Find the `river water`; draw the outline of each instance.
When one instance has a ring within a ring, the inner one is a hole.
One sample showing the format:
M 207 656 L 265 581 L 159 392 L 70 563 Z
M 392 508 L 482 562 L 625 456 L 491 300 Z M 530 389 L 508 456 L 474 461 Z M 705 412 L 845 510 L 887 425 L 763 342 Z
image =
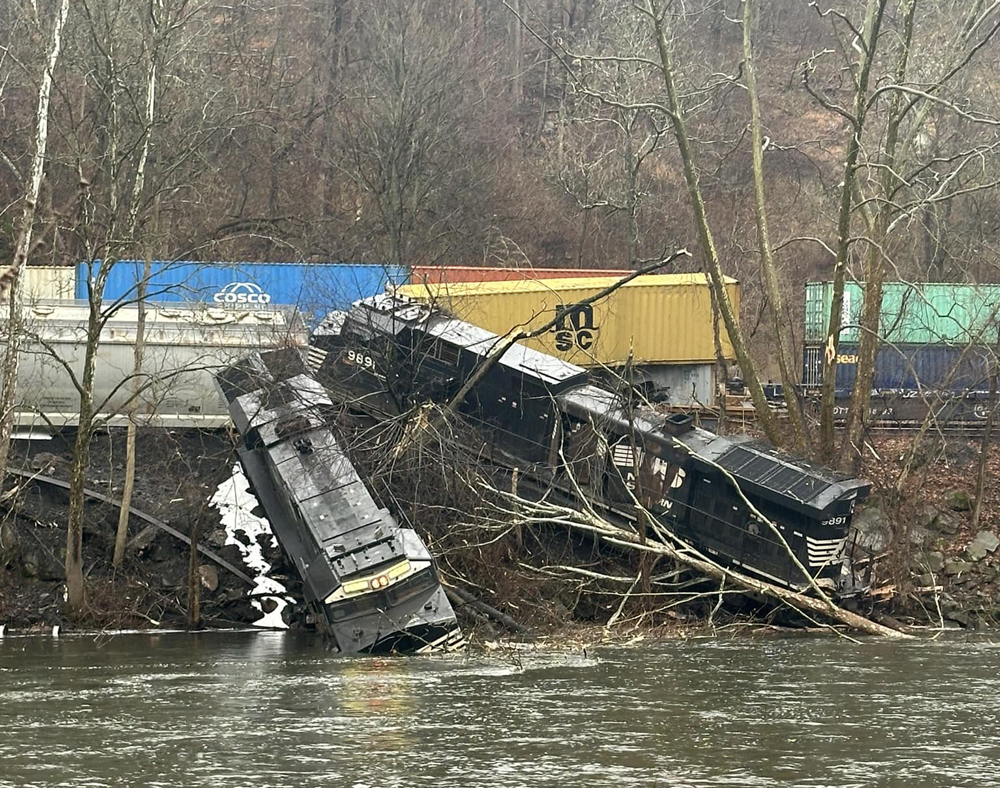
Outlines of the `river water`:
M 127 635 L 98 640 L 86 637 L 0 639 L 0 786 L 146 786 L 153 787 L 340 786 L 351 788 L 502 786 L 1000 786 L 1000 644 L 979 640 L 852 644 L 842 639 L 700 639 L 637 647 L 479 654 L 437 658 L 338 659 L 328 656 L 315 642 L 292 633 Z

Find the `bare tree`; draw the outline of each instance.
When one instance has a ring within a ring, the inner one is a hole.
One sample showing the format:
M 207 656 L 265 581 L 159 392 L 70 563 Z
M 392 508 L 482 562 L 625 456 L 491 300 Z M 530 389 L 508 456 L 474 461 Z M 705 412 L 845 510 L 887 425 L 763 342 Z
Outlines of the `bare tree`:
M 69 11 L 69 0 L 61 0 L 52 28 L 46 62 L 38 89 L 35 122 L 34 151 L 13 260 L 0 274 L 0 299 L 10 291 L 8 328 L 3 363 L 3 379 L 0 391 L 0 480 L 5 474 L 14 422 L 21 335 L 22 307 L 18 276 L 27 261 L 46 159 L 49 131 L 49 110 L 54 74 L 63 45 L 63 30 Z

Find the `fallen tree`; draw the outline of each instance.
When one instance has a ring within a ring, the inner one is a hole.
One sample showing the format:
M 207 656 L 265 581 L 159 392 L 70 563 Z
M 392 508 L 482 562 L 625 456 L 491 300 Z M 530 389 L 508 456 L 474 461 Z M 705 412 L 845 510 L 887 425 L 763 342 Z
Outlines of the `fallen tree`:
M 649 512 L 644 513 L 659 539 L 643 539 L 639 533 L 618 526 L 600 514 L 585 500 L 579 508 L 564 506 L 546 499 L 534 500 L 497 488 L 485 479 L 480 479 L 477 484 L 492 497 L 506 501 L 508 505 L 499 512 L 513 524 L 521 526 L 556 524 L 589 534 L 610 545 L 667 557 L 698 572 L 706 577 L 733 584 L 746 591 L 757 593 L 780 602 L 800 611 L 804 610 L 827 617 L 859 632 L 890 638 L 908 638 L 912 636 L 873 621 L 839 606 L 826 596 L 816 597 L 757 579 L 715 562 L 693 547 L 682 542 L 658 525 Z

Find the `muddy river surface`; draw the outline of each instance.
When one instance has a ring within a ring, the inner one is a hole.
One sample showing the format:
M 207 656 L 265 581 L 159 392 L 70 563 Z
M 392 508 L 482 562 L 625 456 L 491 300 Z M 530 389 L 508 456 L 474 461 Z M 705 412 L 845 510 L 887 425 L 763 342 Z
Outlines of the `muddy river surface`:
M 984 640 L 853 644 L 840 639 L 702 640 L 574 652 L 538 651 L 438 658 L 336 659 L 307 638 L 281 633 L 205 634 L 0 639 L 0 786 L 145 786 L 160 788 L 271 786 L 411 787 L 514 786 L 1000 786 L 1000 644 Z

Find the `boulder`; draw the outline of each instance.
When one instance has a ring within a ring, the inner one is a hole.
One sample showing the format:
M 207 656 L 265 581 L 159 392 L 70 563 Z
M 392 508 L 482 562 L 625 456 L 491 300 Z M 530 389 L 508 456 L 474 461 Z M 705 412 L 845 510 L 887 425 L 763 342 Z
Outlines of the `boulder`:
M 16 529 L 11 521 L 6 519 L 0 522 L 0 566 L 3 566 L 15 559 L 18 553 L 18 541 Z
M 940 584 L 940 578 L 933 574 L 929 573 L 916 575 L 913 579 L 913 582 L 916 587 L 923 588 L 933 588 Z
M 958 577 L 964 574 L 967 574 L 976 568 L 976 563 L 956 560 L 947 560 L 944 566 L 944 573 L 951 577 Z
M 864 549 L 873 554 L 878 554 L 886 551 L 891 544 L 892 534 L 891 528 L 886 517 L 878 507 L 870 505 L 854 516 L 852 527 L 857 536 L 857 544 Z
M 973 626 L 972 621 L 968 612 L 959 610 L 944 613 L 944 618 L 945 618 L 958 624 L 964 628 L 972 628 Z
M 913 567 L 915 570 L 934 574 L 938 574 L 943 570 L 945 562 L 945 557 L 941 552 L 935 551 L 931 551 L 923 554 L 919 554 L 914 558 Z
M 959 529 L 959 524 L 956 518 L 951 514 L 947 512 L 939 512 L 938 516 L 934 522 L 933 529 L 939 533 L 950 536 L 957 534 Z
M 206 538 L 209 545 L 216 548 L 220 548 L 225 545 L 227 534 L 225 530 L 221 528 L 215 530 Z
M 145 527 L 134 537 L 127 543 L 127 549 L 134 551 L 139 554 L 144 553 L 156 539 L 160 532 L 157 526 L 150 524 Z
M 219 579 L 218 572 L 214 566 L 203 564 L 198 567 L 199 576 L 202 586 L 211 592 L 215 591 L 219 585 Z
M 971 511 L 973 507 L 973 498 L 966 492 L 959 490 L 954 490 L 947 495 L 946 502 L 949 508 L 954 511 Z
M 57 557 L 51 555 L 45 550 L 27 550 L 22 553 L 21 562 L 22 574 L 28 578 L 46 581 L 65 580 L 65 567 Z
M 995 534 L 989 531 L 980 531 L 974 539 L 966 548 L 966 554 L 971 561 L 980 561 L 996 551 L 997 547 L 1000 547 L 1000 541 Z
M 933 529 L 941 513 L 936 507 L 930 504 L 924 504 L 917 513 L 915 519 L 918 526 L 925 530 L 929 530 Z

